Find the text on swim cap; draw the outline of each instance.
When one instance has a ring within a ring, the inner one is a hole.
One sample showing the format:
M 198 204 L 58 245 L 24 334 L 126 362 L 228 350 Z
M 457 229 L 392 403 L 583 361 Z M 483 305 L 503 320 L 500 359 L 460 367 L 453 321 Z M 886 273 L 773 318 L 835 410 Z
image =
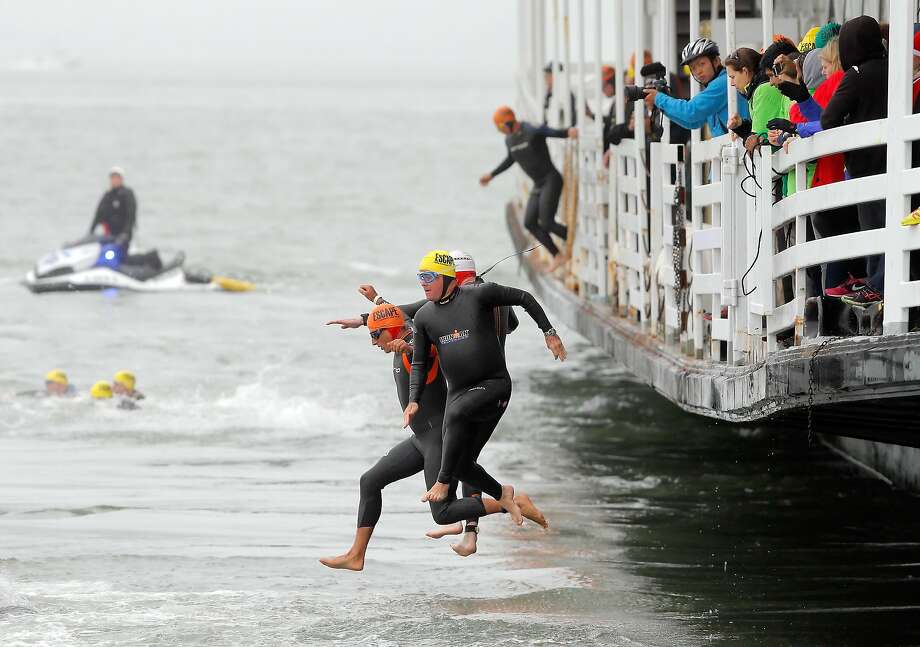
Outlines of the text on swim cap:
M 376 310 L 373 314 L 373 321 L 379 321 L 393 317 L 399 317 L 399 310 L 394 306 L 383 309 Z
M 451 265 L 454 263 L 454 259 L 448 254 L 435 253 L 434 262 L 439 264 L 446 265 Z

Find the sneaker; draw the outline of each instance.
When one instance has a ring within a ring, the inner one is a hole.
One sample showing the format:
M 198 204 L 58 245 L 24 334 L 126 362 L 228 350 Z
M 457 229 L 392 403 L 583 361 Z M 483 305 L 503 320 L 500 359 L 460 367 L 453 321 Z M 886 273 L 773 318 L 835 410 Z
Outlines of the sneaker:
M 826 289 L 825 292 L 825 296 L 837 298 L 851 296 L 865 288 L 866 284 L 864 280 L 855 278 L 850 274 L 847 280 L 835 287 Z
M 852 295 L 842 297 L 842 302 L 852 306 L 858 306 L 863 307 L 883 302 L 883 295 L 867 286 Z
M 920 208 L 914 210 L 909 214 L 903 218 L 900 224 L 903 226 L 912 226 L 920 224 Z

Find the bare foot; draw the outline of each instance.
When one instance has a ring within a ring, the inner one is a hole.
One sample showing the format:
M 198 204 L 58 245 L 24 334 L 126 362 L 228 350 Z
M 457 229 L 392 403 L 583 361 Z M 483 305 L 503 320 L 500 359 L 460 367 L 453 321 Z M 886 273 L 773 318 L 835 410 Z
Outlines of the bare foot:
M 519 526 L 523 524 L 523 519 L 521 511 L 514 499 L 514 488 L 510 485 L 502 485 L 502 496 L 498 502 L 510 515 L 513 523 Z
M 437 482 L 431 487 L 429 491 L 424 494 L 421 499 L 422 502 L 434 501 L 435 502 L 444 500 L 447 496 L 450 485 Z
M 463 524 L 460 522 L 457 523 L 439 527 L 426 533 L 426 536 L 433 539 L 439 539 L 448 535 L 458 535 L 463 533 Z
M 524 493 L 520 493 L 513 498 L 518 505 L 523 516 L 528 519 L 536 523 L 545 529 L 548 529 L 548 523 L 542 513 L 533 503 L 529 496 Z
M 556 255 L 547 267 L 547 272 L 552 273 L 563 265 L 568 259 L 567 255 L 563 252 L 561 252 Z
M 454 552 L 462 557 L 466 557 L 474 554 L 477 550 L 477 532 L 464 532 L 461 541 L 455 544 L 451 544 L 451 548 L 455 551 Z
M 318 560 L 325 566 L 335 569 L 340 569 L 358 571 L 363 570 L 364 564 L 364 556 L 355 556 L 348 553 L 343 555 L 334 557 L 325 557 Z

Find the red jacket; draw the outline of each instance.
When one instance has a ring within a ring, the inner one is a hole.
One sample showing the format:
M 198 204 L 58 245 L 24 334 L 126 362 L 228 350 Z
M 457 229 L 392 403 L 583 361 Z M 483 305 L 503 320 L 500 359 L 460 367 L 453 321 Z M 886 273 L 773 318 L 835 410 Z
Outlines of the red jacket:
M 844 155 L 840 153 L 818 158 L 811 187 L 815 187 L 842 181 L 844 178 Z M 832 96 L 837 89 L 844 75 L 841 69 L 829 76 L 816 89 L 813 94 L 813 98 L 823 109 L 827 106 Z M 806 122 L 797 105 L 793 105 L 790 110 L 790 120 L 796 123 Z

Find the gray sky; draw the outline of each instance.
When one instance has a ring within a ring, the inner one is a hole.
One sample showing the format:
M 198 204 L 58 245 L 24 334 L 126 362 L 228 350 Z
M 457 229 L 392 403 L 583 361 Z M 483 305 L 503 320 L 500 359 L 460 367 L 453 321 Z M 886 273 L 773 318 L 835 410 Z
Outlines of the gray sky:
M 155 73 L 190 73 L 215 70 L 266 72 L 275 77 L 297 74 L 329 76 L 365 71 L 371 74 L 400 75 L 464 74 L 473 69 L 492 78 L 507 79 L 514 73 L 516 3 L 505 0 L 149 0 L 39 0 L 31 2 L 0 1 L 0 67 L 6 68 L 50 57 L 75 56 L 88 71 L 104 70 L 109 65 Z

